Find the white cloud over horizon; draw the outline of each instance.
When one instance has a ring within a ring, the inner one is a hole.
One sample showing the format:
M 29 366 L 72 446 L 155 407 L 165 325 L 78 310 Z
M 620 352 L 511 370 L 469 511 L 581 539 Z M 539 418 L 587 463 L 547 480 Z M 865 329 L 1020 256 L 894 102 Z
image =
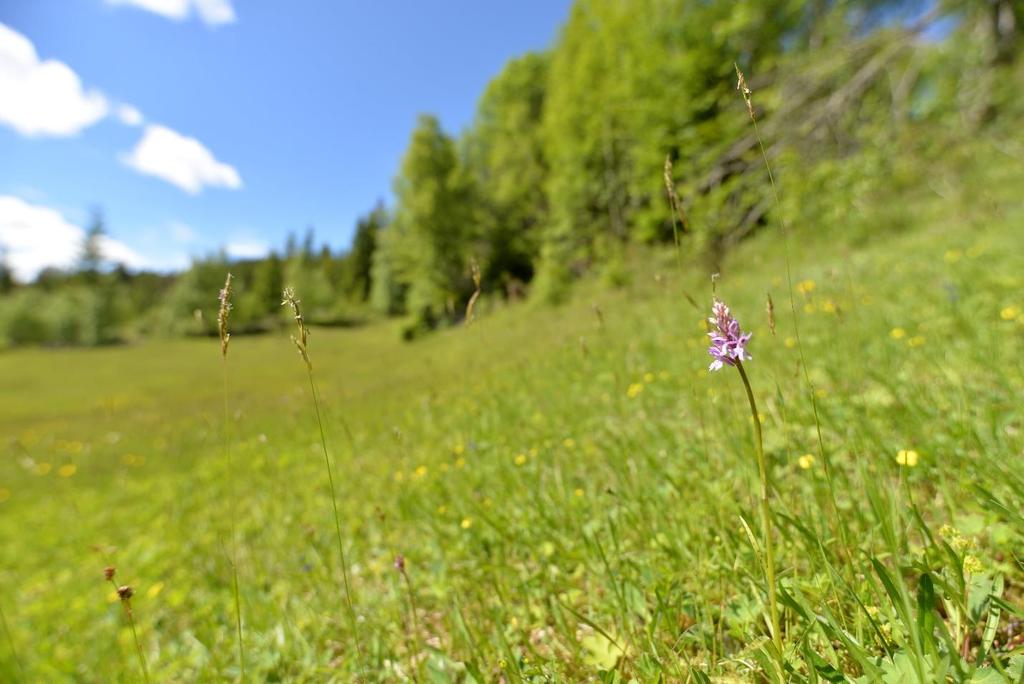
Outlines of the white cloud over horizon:
M 264 241 L 256 240 L 239 240 L 228 242 L 224 249 L 228 257 L 236 259 L 257 259 L 262 258 L 268 255 L 270 251 L 270 245 Z
M 139 172 L 159 178 L 176 186 L 189 194 L 197 195 L 206 187 L 221 187 L 234 190 L 242 188 L 242 180 L 237 170 L 232 166 L 216 159 L 210 150 L 198 140 L 158 124 L 150 124 L 145 127 L 143 136 L 132 151 L 121 158 L 124 163 Z
M 208 26 L 215 26 L 233 23 L 237 19 L 231 0 L 106 0 L 109 5 L 120 6 L 130 6 L 153 13 L 168 19 L 176 21 L 183 21 L 194 13 Z
M 0 247 L 6 250 L 7 261 L 19 281 L 29 282 L 44 268 L 51 267 L 65 269 L 73 266 L 79 257 L 86 232 L 82 227 L 71 222 L 57 210 L 47 206 L 32 204 L 18 197 L 10 195 L 0 195 Z M 149 267 L 150 263 L 130 246 L 105 235 L 101 243 L 101 250 L 107 260 L 123 264 L 129 268 L 138 269 Z
M 108 115 L 110 106 L 105 96 L 96 89 L 85 89 L 79 76 L 65 63 L 51 59 L 41 61 L 33 44 L 29 39 L 0 22 L 0 123 L 7 124 L 24 136 L 72 136 Z

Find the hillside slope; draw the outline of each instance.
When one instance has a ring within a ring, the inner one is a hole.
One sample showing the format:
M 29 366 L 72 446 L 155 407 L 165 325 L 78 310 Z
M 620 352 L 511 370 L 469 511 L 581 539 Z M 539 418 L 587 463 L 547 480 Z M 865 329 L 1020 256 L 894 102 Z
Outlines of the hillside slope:
M 764 579 L 751 542 L 759 540 L 757 471 L 743 386 L 732 369 L 709 375 L 704 321 L 711 298 L 708 274 L 692 263 L 681 276 L 671 252 L 634 253 L 631 285 L 613 291 L 590 281 L 564 307 L 517 306 L 485 310 L 476 324 L 403 345 L 391 324 L 351 331 L 313 330 L 309 350 L 325 411 L 358 624 L 354 634 L 347 619 L 326 473 L 303 363 L 286 337 L 235 338 L 228 357 L 230 459 L 224 454 L 222 380 L 218 342 L 189 340 L 85 351 L 26 351 L 0 355 L 0 428 L 5 436 L 0 473 L 0 598 L 10 638 L 0 645 L 0 680 L 139 681 L 132 636 L 102 568 L 116 565 L 118 581 L 135 587 L 132 610 L 153 681 L 213 681 L 239 674 L 230 562 L 235 521 L 247 677 L 267 681 L 585 681 L 707 681 L 745 681 L 772 667 L 766 644 Z M 728 260 L 717 289 L 753 336 L 747 369 L 760 406 L 771 473 L 789 681 L 824 675 L 987 681 L 990 652 L 1002 668 L 1020 642 L 1021 534 L 1024 360 L 1024 237 L 1020 165 L 1011 157 L 958 176 L 931 174 L 918 193 L 849 209 L 850 240 L 817 237 L 813 226 L 795 226 L 790 246 L 797 342 L 780 231 L 771 225 Z M 775 335 L 765 313 L 766 291 L 775 300 Z M 398 553 L 405 557 L 408 585 L 392 565 Z M 988 595 L 996 593 L 1006 602 L 1000 615 Z M 993 143 L 978 155 L 1003 155 Z

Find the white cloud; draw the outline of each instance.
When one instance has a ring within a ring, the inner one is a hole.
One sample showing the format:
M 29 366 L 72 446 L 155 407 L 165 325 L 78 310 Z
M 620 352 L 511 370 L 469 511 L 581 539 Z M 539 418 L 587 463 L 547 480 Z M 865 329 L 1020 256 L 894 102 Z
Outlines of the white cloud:
M 49 207 L 31 204 L 15 196 L 3 195 L 0 199 L 0 246 L 6 248 L 8 261 L 18 279 L 22 281 L 29 281 L 42 269 L 48 267 L 68 268 L 74 264 L 79 255 L 86 233 L 83 228 L 70 222 L 58 211 Z M 107 259 L 121 263 L 132 268 L 142 268 L 147 266 L 146 259 L 123 243 L 107 236 L 101 242 L 101 249 Z
M 148 260 L 122 242 L 116 240 L 108 236 L 103 236 L 100 242 L 100 251 L 104 258 L 109 261 L 121 264 L 133 269 L 142 269 L 149 266 Z
M 216 25 L 232 23 L 237 19 L 232 5 L 231 0 L 193 0 L 193 4 L 204 22 L 209 25 Z
M 242 240 L 230 242 L 225 246 L 225 250 L 229 257 L 239 259 L 258 259 L 264 257 L 269 253 L 270 249 L 269 245 L 265 242 L 254 240 Z
M 4 24 L 0 24 L 0 122 L 8 125 L 25 136 L 67 136 L 76 134 L 106 116 L 110 107 L 103 94 L 93 89 L 85 90 L 78 75 L 64 63 L 54 60 L 41 61 L 31 41 Z
M 203 22 L 211 26 L 233 23 L 236 17 L 231 0 L 107 0 L 108 4 L 115 5 L 130 5 L 143 10 L 151 12 L 172 20 L 181 21 L 185 19 L 195 11 Z
M 129 104 L 121 104 L 117 110 L 117 117 L 125 125 L 133 127 L 139 126 L 144 122 L 144 118 L 141 112 L 135 107 Z
M 185 136 L 161 125 L 152 124 L 146 126 L 143 137 L 131 152 L 122 158 L 125 163 L 141 173 L 158 177 L 180 188 L 190 194 L 197 194 L 206 186 L 238 189 L 242 187 L 242 180 L 236 169 L 228 164 L 218 161 L 208 149 L 197 139 Z

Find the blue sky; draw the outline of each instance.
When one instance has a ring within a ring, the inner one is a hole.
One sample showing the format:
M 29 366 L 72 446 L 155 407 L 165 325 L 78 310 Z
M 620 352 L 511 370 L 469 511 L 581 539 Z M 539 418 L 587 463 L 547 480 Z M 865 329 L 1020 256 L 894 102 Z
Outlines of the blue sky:
M 316 227 L 318 239 L 338 248 L 348 245 L 355 220 L 380 198 L 390 200 L 391 184 L 418 113 L 435 112 L 449 131 L 456 133 L 471 121 L 478 96 L 510 57 L 550 45 L 567 13 L 571 0 L 520 0 L 512 4 L 470 0 L 288 0 L 35 0 L 0 3 L 0 236 L 20 273 L 25 274 L 46 262 L 67 263 L 94 205 L 105 210 L 111 252 L 138 266 L 169 268 L 185 265 L 189 256 L 226 246 L 240 256 L 281 245 L 288 231 Z

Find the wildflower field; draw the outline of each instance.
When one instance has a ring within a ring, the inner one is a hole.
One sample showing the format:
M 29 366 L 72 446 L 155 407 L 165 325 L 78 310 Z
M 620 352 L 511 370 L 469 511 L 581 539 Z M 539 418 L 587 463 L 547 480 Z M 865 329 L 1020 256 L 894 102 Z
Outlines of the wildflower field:
M 307 348 L 319 409 L 302 358 L 287 336 L 233 337 L 224 360 L 216 337 L 87 350 L 32 350 L 0 354 L 0 610 L 0 681 L 188 681 L 651 682 L 766 681 L 1003 682 L 1022 678 L 1024 451 L 1024 243 L 1019 171 L 1005 164 L 972 178 L 936 177 L 914 197 L 860 210 L 859 221 L 902 225 L 861 240 L 818 239 L 813 226 L 794 226 L 786 244 L 777 226 L 741 246 L 726 262 L 714 290 L 751 337 L 744 366 L 760 411 L 768 494 L 764 510 L 749 400 L 733 365 L 709 373 L 710 272 L 686 258 L 681 272 L 672 251 L 634 251 L 627 285 L 614 289 L 589 280 L 560 308 L 481 305 L 474 323 L 409 344 L 400 341 L 397 324 L 311 331 Z M 774 646 L 769 594 L 776 594 L 781 652 Z M 765 579 L 766 538 L 774 555 L 774 584 Z M 334 503 L 322 450 L 325 443 L 333 466 Z

